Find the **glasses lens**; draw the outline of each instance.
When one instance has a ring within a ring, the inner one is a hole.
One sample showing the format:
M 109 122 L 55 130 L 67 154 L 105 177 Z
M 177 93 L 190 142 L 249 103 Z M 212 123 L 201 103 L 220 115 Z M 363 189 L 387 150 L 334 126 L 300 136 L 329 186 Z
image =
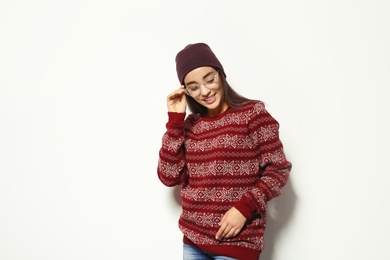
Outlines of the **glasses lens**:
M 197 84 L 189 84 L 191 85 L 187 85 L 186 88 L 190 91 L 196 91 L 199 87 L 199 85 Z
M 208 84 L 213 84 L 215 79 L 215 75 L 211 75 L 213 76 L 210 76 L 205 79 L 205 83 Z

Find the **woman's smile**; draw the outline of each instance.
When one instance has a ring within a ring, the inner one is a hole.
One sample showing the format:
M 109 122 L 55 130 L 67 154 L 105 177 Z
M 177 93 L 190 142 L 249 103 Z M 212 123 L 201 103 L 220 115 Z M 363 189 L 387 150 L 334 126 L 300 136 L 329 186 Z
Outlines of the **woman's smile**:
M 209 96 L 209 97 L 203 99 L 204 102 L 208 104 L 211 104 L 215 102 L 216 98 L 216 94 L 214 92 L 214 94 Z

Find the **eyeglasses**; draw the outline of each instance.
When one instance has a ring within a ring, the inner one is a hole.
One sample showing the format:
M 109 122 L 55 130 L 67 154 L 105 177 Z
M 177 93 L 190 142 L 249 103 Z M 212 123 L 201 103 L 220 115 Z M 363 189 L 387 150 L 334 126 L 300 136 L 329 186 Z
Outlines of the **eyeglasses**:
M 203 85 L 207 88 L 209 89 L 215 87 L 214 84 L 215 84 L 219 74 L 217 72 L 207 76 L 203 82 L 198 83 L 194 83 L 186 84 L 184 89 L 186 94 L 192 96 L 198 96 L 200 93 L 200 89 L 201 85 Z

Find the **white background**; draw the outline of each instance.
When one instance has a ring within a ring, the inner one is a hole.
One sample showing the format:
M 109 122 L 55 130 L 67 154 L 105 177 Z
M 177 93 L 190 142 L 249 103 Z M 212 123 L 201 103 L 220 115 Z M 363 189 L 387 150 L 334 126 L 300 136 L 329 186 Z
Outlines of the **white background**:
M 175 54 L 188 43 L 207 42 L 224 65 L 230 83 L 238 92 L 248 97 L 265 101 L 268 109 L 281 125 L 280 132 L 288 159 L 294 164 L 290 180 L 282 195 L 270 203 L 264 260 L 390 259 L 388 235 L 390 231 L 389 147 L 390 25 L 390 1 L 349 0 L 213 1 L 105 1 L 79 0 L 63 1 L 0 1 L 0 260 L 29 259 L 49 260 L 78 259 L 182 259 L 181 234 L 177 226 L 180 208 L 176 189 L 165 187 L 158 180 L 156 171 L 159 149 L 167 118 L 165 97 L 178 86 L 174 61 Z

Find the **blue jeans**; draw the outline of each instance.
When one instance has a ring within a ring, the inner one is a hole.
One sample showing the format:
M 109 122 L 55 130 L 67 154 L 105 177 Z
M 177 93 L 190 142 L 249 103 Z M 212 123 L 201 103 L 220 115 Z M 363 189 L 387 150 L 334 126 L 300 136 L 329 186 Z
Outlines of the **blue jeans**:
M 225 256 L 221 256 L 212 254 L 201 250 L 197 248 L 184 244 L 183 247 L 183 260 L 237 260 L 237 259 Z

